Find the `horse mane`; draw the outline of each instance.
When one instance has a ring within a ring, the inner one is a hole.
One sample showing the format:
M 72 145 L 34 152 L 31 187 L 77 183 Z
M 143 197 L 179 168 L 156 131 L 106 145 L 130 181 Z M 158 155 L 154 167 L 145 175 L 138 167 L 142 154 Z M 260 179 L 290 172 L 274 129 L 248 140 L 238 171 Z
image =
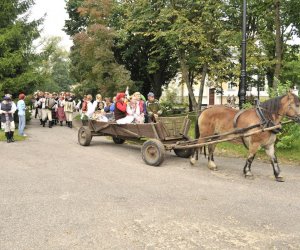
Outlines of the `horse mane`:
M 286 96 L 287 95 L 285 95 L 277 97 L 273 98 L 272 98 L 260 104 L 260 108 L 261 107 L 263 112 L 266 117 L 271 118 L 271 115 L 274 114 L 276 118 L 277 118 L 279 114 L 279 110 L 281 106 L 281 102 L 282 98 Z M 299 98 L 294 94 L 293 94 L 295 105 L 299 104 Z
M 281 104 L 281 101 L 284 96 L 280 96 L 278 97 L 272 98 L 264 102 L 260 105 L 263 110 L 264 113 L 268 113 L 269 115 L 274 114 L 275 114 L 276 118 L 278 115 Z

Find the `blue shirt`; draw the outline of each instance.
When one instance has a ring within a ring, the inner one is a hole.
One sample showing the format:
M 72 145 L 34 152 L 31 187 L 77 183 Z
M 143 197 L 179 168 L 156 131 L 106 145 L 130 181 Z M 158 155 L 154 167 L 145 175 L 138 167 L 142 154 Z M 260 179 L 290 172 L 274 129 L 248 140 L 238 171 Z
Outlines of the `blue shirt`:
M 26 106 L 24 100 L 19 100 L 17 103 L 18 115 L 22 115 L 26 116 L 25 115 Z

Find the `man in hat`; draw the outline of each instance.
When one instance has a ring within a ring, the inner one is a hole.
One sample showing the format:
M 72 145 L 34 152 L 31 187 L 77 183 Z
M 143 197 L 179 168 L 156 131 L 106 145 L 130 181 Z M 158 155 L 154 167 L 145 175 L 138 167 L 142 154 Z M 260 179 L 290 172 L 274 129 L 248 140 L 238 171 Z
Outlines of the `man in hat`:
M 12 102 L 11 95 L 7 94 L 6 94 L 3 100 L 0 105 L 0 111 L 2 127 L 4 129 L 5 135 L 7 139 L 7 143 L 14 142 L 14 135 L 15 127 L 14 118 L 14 114 L 16 110 L 16 105 Z
M 55 100 L 53 99 L 51 94 L 49 92 L 45 92 L 45 97 L 40 99 L 40 101 L 39 101 L 42 105 L 42 123 L 44 128 L 47 120 L 48 118 L 49 124 L 49 128 L 52 128 L 52 108 L 54 108 L 55 104 Z
M 68 91 L 65 95 L 64 110 L 66 118 L 66 122 L 68 127 L 72 128 L 73 114 L 76 105 L 75 101 L 69 92 Z
M 148 115 L 148 121 L 151 122 L 155 122 L 156 118 L 162 114 L 162 110 L 160 106 L 159 102 L 155 97 L 153 92 L 149 92 L 147 96 L 148 98 L 147 102 L 146 103 L 146 107 Z

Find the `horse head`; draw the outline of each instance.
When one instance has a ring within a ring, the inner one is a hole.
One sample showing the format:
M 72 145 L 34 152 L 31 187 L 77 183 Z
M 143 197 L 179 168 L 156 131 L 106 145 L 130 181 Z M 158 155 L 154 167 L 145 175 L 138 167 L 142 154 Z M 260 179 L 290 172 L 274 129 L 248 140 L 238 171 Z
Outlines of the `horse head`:
M 287 95 L 287 101 L 288 99 L 287 106 L 286 116 L 290 119 L 300 124 L 300 101 L 299 97 L 294 94 L 291 92 L 290 91 Z

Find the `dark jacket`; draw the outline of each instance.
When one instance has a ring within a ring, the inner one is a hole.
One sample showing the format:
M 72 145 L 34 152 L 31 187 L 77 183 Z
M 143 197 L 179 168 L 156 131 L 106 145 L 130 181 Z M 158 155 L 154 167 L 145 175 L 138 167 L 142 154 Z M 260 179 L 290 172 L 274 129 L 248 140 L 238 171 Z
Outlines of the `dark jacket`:
M 11 111 L 12 109 L 12 103 L 10 102 L 2 102 L 1 105 L 1 110 L 5 111 L 6 112 Z M 1 122 L 4 123 L 6 122 L 6 114 L 1 114 Z M 10 112 L 10 114 L 8 114 L 9 120 L 11 123 L 13 120 L 13 116 Z

